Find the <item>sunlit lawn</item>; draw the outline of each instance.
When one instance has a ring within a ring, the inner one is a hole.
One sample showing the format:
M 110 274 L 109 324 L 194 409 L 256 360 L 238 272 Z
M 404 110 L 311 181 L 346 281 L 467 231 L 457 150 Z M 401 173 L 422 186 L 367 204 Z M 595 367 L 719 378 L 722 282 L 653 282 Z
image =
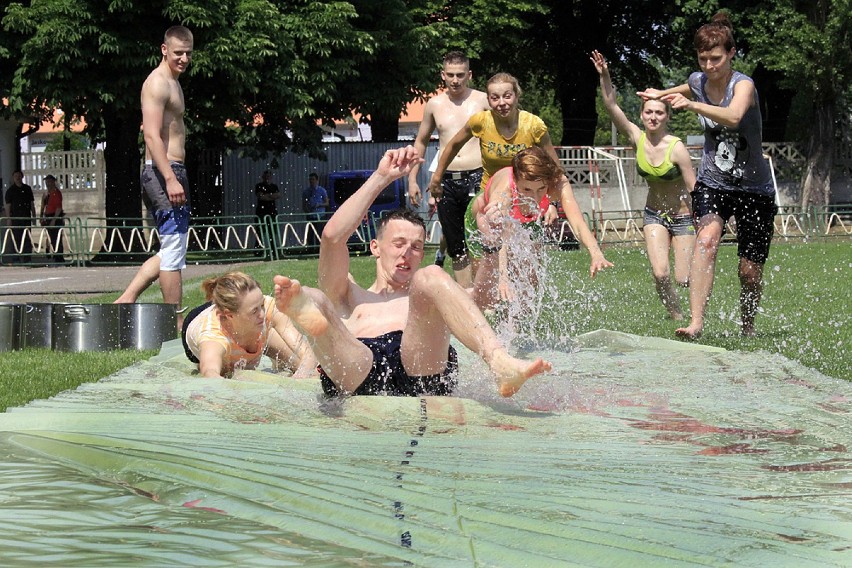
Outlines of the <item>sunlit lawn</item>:
M 852 244 L 847 241 L 802 244 L 774 243 L 765 273 L 766 289 L 757 322 L 757 337 L 743 339 L 739 334 L 737 261 L 735 246 L 723 246 L 717 268 L 716 285 L 710 303 L 705 331 L 701 343 L 737 350 L 779 353 L 835 377 L 852 380 L 847 351 L 852 333 L 852 308 L 848 299 L 850 278 L 852 274 Z M 574 335 L 602 328 L 647 336 L 673 338 L 676 324 L 668 319 L 656 295 L 644 251 L 638 247 L 609 247 L 604 253 L 616 266 L 592 280 L 588 276 L 588 255 L 583 251 L 552 251 L 549 272 L 554 286 L 548 291 L 537 327 L 542 332 Z M 63 354 L 42 350 L 30 350 L 24 352 L 0 353 L 0 408 L 19 405 L 36 398 L 44 398 L 84 382 L 96 380 L 152 353 L 130 351 L 103 353 Z M 262 283 L 266 292 L 271 292 L 271 277 L 279 273 L 296 278 L 308 285 L 316 285 L 316 258 L 246 265 L 246 269 Z M 369 257 L 353 258 L 351 269 L 356 279 L 366 286 L 374 272 L 374 261 Z M 203 301 L 199 280 L 185 282 L 185 306 L 195 306 Z M 143 296 L 142 301 L 160 301 L 159 289 L 154 287 Z M 681 298 L 686 310 L 687 300 L 685 291 Z M 429 250 L 426 262 L 434 258 Z M 111 301 L 112 296 L 100 300 Z

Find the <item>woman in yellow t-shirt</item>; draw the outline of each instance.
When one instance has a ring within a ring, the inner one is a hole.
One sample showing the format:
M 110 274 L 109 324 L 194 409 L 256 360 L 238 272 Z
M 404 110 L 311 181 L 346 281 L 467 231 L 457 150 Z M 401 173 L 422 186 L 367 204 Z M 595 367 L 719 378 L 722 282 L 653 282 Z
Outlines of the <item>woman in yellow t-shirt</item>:
M 238 370 L 256 368 L 264 354 L 270 357 L 277 368 L 285 368 L 300 376 L 308 375 L 316 365 L 316 361 L 307 343 L 286 315 L 278 311 L 272 297 L 263 295 L 259 283 L 249 275 L 237 271 L 204 280 L 202 286 L 208 302 L 189 313 L 183 324 L 183 343 L 188 358 L 198 364 L 200 374 L 205 377 L 228 377 Z
M 531 146 L 541 147 L 556 164 L 560 163 L 544 122 L 537 116 L 519 109 L 518 105 L 521 92 L 517 79 L 508 73 L 497 73 L 488 80 L 486 90 L 490 110 L 477 113 L 452 138 L 441 153 L 437 168 L 430 181 L 429 190 L 437 200 L 441 197 L 441 180 L 449 164 L 464 144 L 475 136 L 479 139 L 484 171 L 480 191 L 484 189 L 490 177 L 503 168 L 510 166 L 515 155 Z M 594 237 L 589 230 L 574 197 L 573 191 L 567 177 L 563 174 L 557 186 L 558 202 L 551 200 L 544 219 L 545 224 L 551 224 L 557 219 L 560 202 L 575 235 L 589 251 L 591 256 L 590 275 L 595 276 L 601 269 L 612 266 L 604 257 Z

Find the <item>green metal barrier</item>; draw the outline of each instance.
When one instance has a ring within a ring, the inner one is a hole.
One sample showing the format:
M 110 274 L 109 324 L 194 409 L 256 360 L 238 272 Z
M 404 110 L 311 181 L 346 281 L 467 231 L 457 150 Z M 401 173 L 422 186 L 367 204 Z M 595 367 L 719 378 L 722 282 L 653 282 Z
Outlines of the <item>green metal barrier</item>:
M 0 264 L 6 265 L 13 264 L 39 264 L 66 265 L 75 263 L 75 227 L 72 221 L 68 219 L 63 219 L 65 224 L 57 229 L 58 242 L 53 242 L 51 235 L 52 230 L 45 226 L 40 226 L 29 217 L 14 217 L 8 218 L 8 225 L 0 227 Z M 56 261 L 54 257 L 60 253 L 65 257 L 63 262 Z M 69 243 L 65 246 L 65 241 Z
M 848 237 L 852 235 L 852 203 L 839 203 L 822 206 L 813 206 L 812 210 L 816 228 L 820 236 L 827 237 Z
M 255 216 L 228 217 L 196 217 L 191 220 L 188 236 L 187 262 L 202 263 L 235 262 L 260 259 L 272 259 L 271 250 L 267 245 L 270 241 L 269 228 Z M 154 254 L 159 250 L 159 236 L 155 227 L 148 225 L 142 218 L 88 218 L 80 221 L 78 236 L 80 240 L 78 264 L 133 264 L 139 262 L 140 258 Z
M 271 241 L 274 245 L 273 258 L 280 259 L 304 256 L 316 256 L 319 252 L 319 244 L 323 229 L 331 214 L 302 214 L 279 214 L 272 223 L 271 232 Z M 348 242 L 350 251 L 354 253 L 365 253 L 369 251 L 369 243 L 375 237 L 376 218 L 372 213 L 368 213 L 357 230 L 350 238 Z

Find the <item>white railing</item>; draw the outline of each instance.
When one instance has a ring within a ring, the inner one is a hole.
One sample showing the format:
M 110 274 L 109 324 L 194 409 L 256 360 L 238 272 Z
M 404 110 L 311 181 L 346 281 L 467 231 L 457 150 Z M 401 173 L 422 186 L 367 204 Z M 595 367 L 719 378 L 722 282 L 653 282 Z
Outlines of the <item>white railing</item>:
M 35 191 L 42 191 L 46 189 L 44 185 L 44 177 L 50 174 L 56 177 L 59 186 L 63 192 L 83 192 L 98 191 L 103 192 L 105 188 L 106 172 L 105 163 L 102 150 L 85 150 L 81 151 L 33 152 L 21 153 L 21 169 L 26 181 Z

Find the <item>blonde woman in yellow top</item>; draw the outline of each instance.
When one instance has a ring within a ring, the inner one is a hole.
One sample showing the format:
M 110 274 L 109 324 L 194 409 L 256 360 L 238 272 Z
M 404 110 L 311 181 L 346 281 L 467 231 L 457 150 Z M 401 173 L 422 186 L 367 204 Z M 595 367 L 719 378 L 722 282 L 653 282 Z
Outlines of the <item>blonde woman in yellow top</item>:
M 646 180 L 649 189 L 644 212 L 644 236 L 657 292 L 664 306 L 673 320 L 683 320 L 683 314 L 679 298 L 670 275 L 670 250 L 674 252 L 675 282 L 684 287 L 689 285 L 690 267 L 696 235 L 692 214 L 690 193 L 695 185 L 696 178 L 689 154 L 681 140 L 668 132 L 667 127 L 672 111 L 671 106 L 660 100 L 643 100 L 640 115 L 644 130 L 629 120 L 618 105 L 605 58 L 597 51 L 593 51 L 590 58 L 600 76 L 601 92 L 606 109 L 617 129 L 627 137 L 635 150 L 638 173 Z
M 490 110 L 480 112 L 472 116 L 447 144 L 441 153 L 437 168 L 430 181 L 429 190 L 437 200 L 442 196 L 441 180 L 449 164 L 462 147 L 473 137 L 479 138 L 484 172 L 480 191 L 485 188 L 489 178 L 501 169 L 510 166 L 515 155 L 528 147 L 537 146 L 542 148 L 556 164 L 560 163 L 544 122 L 537 116 L 519 109 L 519 99 L 522 92 L 516 78 L 507 73 L 497 73 L 488 80 L 486 90 Z M 604 256 L 584 220 L 567 177 L 563 175 L 557 185 L 557 192 L 560 197 L 559 202 L 551 201 L 544 218 L 545 225 L 553 223 L 558 218 L 558 207 L 560 202 L 575 236 L 588 249 L 591 256 L 590 273 L 593 278 L 601 269 L 613 266 Z

